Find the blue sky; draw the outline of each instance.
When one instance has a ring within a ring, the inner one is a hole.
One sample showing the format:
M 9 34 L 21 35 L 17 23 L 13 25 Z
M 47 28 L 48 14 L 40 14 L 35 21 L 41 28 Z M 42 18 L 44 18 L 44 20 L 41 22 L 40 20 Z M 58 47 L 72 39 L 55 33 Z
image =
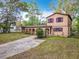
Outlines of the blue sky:
M 38 6 L 40 11 L 51 11 L 49 5 L 50 2 L 52 1 L 55 6 L 57 6 L 57 0 L 36 0 L 36 2 Z M 30 1 L 28 0 L 20 0 L 24 2 Z
M 45 17 L 46 17 L 53 13 L 54 10 L 51 10 L 49 6 L 49 2 L 50 4 L 52 2 L 56 7 L 57 5 L 58 0 L 35 0 L 35 3 L 36 1 L 38 8 L 39 6 L 39 10 L 42 12 L 42 16 Z M 26 19 L 25 16 L 26 13 L 21 14 L 23 15 L 23 19 Z M 29 0 L 22 0 L 20 1 L 27 2 L 31 0 Z

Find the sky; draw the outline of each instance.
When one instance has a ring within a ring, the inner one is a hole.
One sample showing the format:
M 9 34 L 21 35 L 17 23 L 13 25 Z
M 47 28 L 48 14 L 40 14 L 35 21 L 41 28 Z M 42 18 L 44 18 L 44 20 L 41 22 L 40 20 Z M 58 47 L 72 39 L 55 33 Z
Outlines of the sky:
M 51 2 L 52 1 L 54 5 L 57 5 L 57 0 L 39 0 L 34 1 L 37 3 L 37 7 L 38 6 L 40 11 L 51 11 L 49 6 L 49 2 L 50 4 Z M 28 0 L 22 0 L 20 1 L 26 2 L 30 1 Z
M 51 10 L 49 6 L 49 3 L 53 2 L 54 5 L 57 6 L 57 0 L 38 0 L 34 1 L 36 2 L 39 9 L 39 11 L 41 11 L 43 15 L 41 16 L 46 17 L 53 13 L 54 10 Z M 20 0 L 23 2 L 28 2 L 30 0 Z M 25 13 L 24 14 L 25 16 Z M 24 16 L 23 15 L 23 17 L 24 17 Z

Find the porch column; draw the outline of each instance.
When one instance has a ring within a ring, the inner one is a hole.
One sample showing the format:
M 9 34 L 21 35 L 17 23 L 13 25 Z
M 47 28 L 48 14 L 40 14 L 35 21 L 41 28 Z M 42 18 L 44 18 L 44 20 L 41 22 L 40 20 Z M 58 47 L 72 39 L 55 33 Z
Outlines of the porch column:
M 33 34 L 33 30 L 32 32 L 33 28 L 31 28 L 31 34 Z
M 36 30 L 37 30 L 35 27 L 35 33 L 36 35 Z

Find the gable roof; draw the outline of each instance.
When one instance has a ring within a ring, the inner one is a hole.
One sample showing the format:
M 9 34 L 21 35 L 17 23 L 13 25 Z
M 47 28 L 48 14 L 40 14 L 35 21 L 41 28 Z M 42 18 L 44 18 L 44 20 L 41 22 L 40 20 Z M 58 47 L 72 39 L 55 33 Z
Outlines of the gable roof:
M 56 13 L 52 14 L 45 18 L 48 18 L 56 14 L 64 15 L 69 17 L 72 22 L 72 19 L 70 15 L 68 14 L 59 13 Z

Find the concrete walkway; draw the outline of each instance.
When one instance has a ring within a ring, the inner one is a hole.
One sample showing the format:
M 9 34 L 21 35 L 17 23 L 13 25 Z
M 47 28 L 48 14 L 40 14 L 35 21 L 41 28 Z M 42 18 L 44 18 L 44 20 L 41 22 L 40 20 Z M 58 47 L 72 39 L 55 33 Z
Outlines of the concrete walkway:
M 8 57 L 15 55 L 19 53 L 21 53 L 28 50 L 37 46 L 41 43 L 45 41 L 46 40 L 35 39 L 36 36 L 29 36 L 29 37 L 18 40 L 11 42 L 0 45 L 0 59 L 6 59 Z

